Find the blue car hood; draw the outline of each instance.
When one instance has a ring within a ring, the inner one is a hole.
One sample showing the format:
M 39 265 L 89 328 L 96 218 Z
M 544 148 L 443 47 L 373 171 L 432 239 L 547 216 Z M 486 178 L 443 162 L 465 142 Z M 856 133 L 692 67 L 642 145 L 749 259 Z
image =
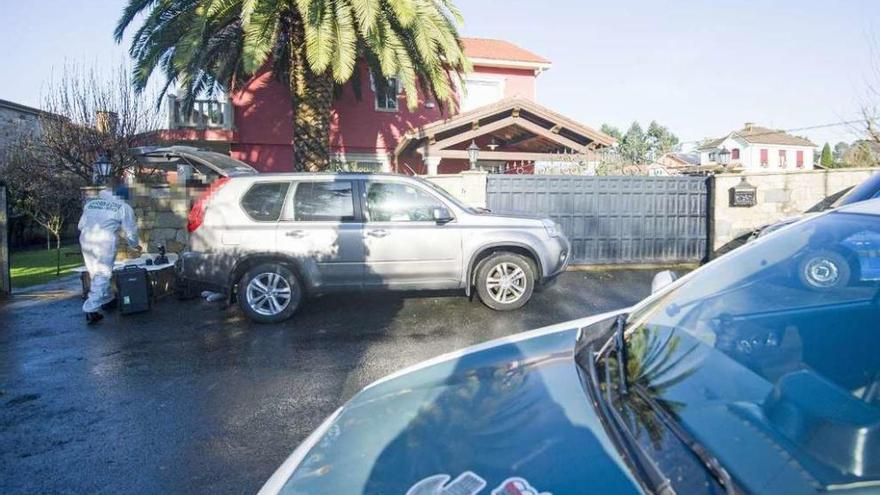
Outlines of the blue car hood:
M 373 384 L 355 396 L 308 439 L 264 487 L 264 492 L 295 494 L 398 494 L 515 495 L 609 493 L 642 493 L 607 436 L 580 381 L 573 355 L 577 329 L 588 320 L 579 320 L 566 326 L 539 330 L 441 358 Z

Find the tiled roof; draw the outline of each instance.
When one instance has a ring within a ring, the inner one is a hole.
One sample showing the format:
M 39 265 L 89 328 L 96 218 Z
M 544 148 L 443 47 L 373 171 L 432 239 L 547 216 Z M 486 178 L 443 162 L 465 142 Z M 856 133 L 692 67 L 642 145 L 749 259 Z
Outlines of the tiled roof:
M 817 146 L 807 139 L 789 134 L 783 131 L 753 125 L 751 125 L 735 132 L 735 134 L 750 143 L 801 146 Z
M 728 136 L 723 137 L 708 141 L 698 147 L 699 150 L 714 149 L 719 147 Z
M 525 62 L 539 64 L 549 64 L 550 61 L 518 46 L 503 40 L 478 38 L 462 38 L 465 54 L 470 58 Z
M 750 124 L 748 124 L 741 129 L 733 132 L 729 136 L 737 137 L 749 143 L 756 144 L 784 145 L 791 146 L 802 146 L 815 147 L 816 145 L 807 139 L 789 134 L 784 131 L 767 128 Z M 728 136 L 710 141 L 700 147 L 701 150 L 717 148 Z
M 686 164 L 691 165 L 699 165 L 699 156 L 692 153 L 672 152 L 668 154 L 674 159 Z

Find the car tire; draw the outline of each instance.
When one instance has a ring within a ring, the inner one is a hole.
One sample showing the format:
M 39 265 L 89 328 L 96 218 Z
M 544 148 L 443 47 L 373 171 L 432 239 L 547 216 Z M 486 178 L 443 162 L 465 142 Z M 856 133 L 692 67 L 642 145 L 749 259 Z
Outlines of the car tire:
M 493 310 L 504 311 L 518 309 L 527 303 L 531 297 L 535 288 L 535 267 L 533 262 L 524 256 L 518 254 L 506 252 L 499 252 L 491 255 L 481 262 L 478 267 L 475 281 L 477 293 L 484 304 Z
M 302 298 L 302 287 L 295 273 L 285 265 L 273 263 L 265 263 L 253 267 L 247 270 L 239 280 L 237 296 L 239 306 L 248 318 L 257 323 L 276 323 L 289 319 L 297 309 Z
M 831 250 L 823 249 L 807 254 L 798 264 L 798 275 L 801 282 L 810 289 L 822 291 L 836 289 L 849 285 L 853 271 L 848 260 L 841 254 Z

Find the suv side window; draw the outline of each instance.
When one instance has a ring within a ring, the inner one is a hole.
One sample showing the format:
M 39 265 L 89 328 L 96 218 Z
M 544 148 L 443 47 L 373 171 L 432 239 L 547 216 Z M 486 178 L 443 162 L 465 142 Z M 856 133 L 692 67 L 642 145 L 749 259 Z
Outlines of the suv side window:
M 250 218 L 257 221 L 277 221 L 281 213 L 289 185 L 287 182 L 275 182 L 271 183 L 257 183 L 252 186 L 243 197 L 241 201 L 241 206 Z
M 333 181 L 331 182 L 302 182 L 298 184 L 295 191 L 293 208 L 295 221 L 322 221 L 355 222 L 355 216 L 353 186 L 352 181 Z
M 367 182 L 367 189 L 366 208 L 367 220 L 375 222 L 403 222 L 434 221 L 434 209 L 440 208 L 444 211 L 448 211 L 445 205 L 436 198 L 416 187 L 405 184 L 393 182 Z

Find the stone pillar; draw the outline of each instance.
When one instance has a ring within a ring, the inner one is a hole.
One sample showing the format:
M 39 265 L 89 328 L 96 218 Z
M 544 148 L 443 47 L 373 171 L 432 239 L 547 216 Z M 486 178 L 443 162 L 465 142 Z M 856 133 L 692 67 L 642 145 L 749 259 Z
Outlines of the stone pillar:
M 176 95 L 172 94 L 166 94 L 167 126 L 168 129 L 178 129 L 177 114 L 177 100 Z
M 439 165 L 442 159 L 441 157 L 428 156 L 423 159 L 427 167 L 427 175 L 432 176 L 438 175 Z
M 10 257 L 8 243 L 8 220 L 7 191 L 5 185 L 0 182 L 0 298 L 8 296 L 11 292 L 10 263 Z
M 472 206 L 483 207 L 487 207 L 487 192 L 488 172 L 480 170 L 473 170 L 461 172 L 462 182 L 462 195 L 466 203 Z

